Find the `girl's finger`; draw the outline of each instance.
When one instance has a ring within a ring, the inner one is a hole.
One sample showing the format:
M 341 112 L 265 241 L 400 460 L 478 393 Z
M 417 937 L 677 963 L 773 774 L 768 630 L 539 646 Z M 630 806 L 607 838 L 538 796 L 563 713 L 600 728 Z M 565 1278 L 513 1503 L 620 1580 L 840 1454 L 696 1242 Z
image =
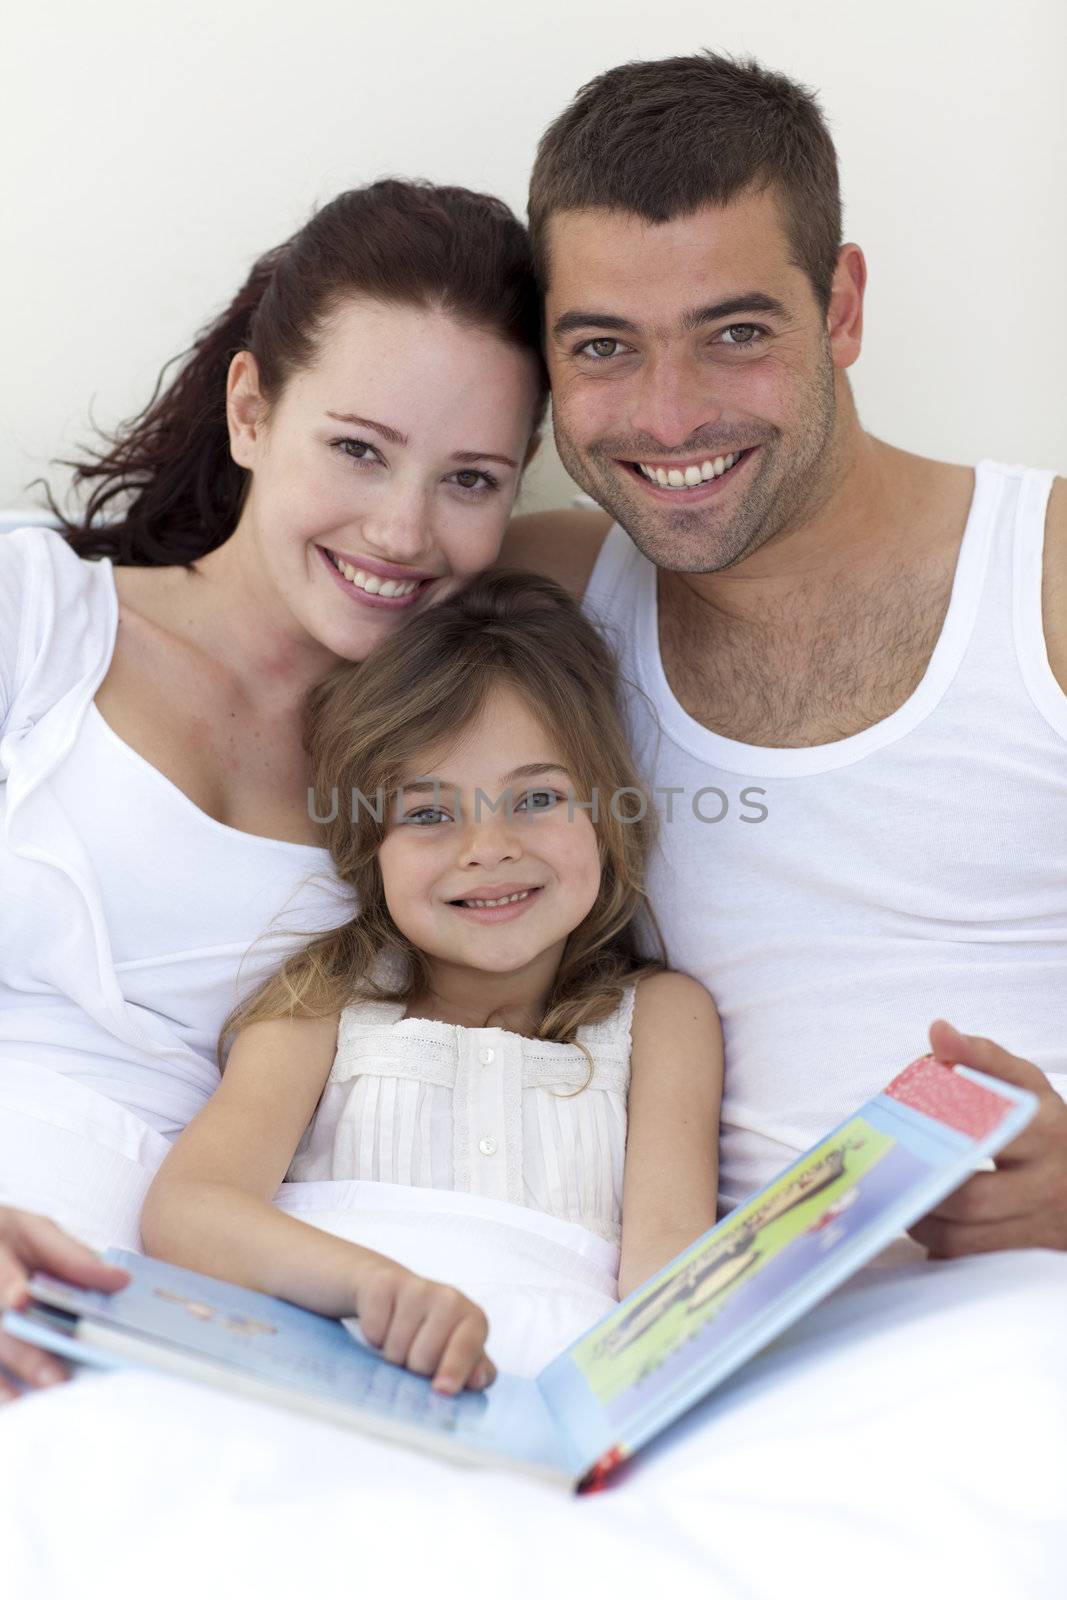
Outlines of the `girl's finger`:
M 427 1376 L 437 1373 L 453 1332 L 457 1325 L 456 1307 L 446 1302 L 439 1302 L 429 1313 L 417 1331 L 408 1350 L 406 1364 L 411 1371 Z
M 381 1349 L 382 1356 L 398 1365 L 407 1365 L 412 1344 L 431 1312 L 431 1303 L 419 1294 L 409 1293 L 398 1296 Z
M 434 1389 L 442 1393 L 455 1394 L 465 1387 L 484 1355 L 484 1317 L 467 1316 L 454 1328 L 435 1372 L 433 1382 Z

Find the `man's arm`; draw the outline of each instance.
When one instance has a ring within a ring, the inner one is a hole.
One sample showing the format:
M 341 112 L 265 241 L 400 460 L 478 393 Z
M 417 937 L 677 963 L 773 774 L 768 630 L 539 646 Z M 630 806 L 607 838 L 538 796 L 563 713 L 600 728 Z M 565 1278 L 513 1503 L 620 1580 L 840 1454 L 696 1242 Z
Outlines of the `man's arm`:
M 942 1019 L 930 1026 L 932 1052 L 946 1063 L 967 1065 L 1037 1094 L 1039 1104 L 1035 1118 L 995 1159 L 996 1172 L 978 1172 L 908 1232 L 935 1257 L 947 1258 L 998 1250 L 1036 1248 L 1067 1250 L 1067 1104 L 1035 1065 L 1013 1055 L 987 1038 L 964 1035 Z
M 602 511 L 559 510 L 525 515 L 514 519 L 506 531 L 497 566 L 534 572 L 554 579 L 578 601 L 583 596 L 601 546 L 611 525 L 611 516 Z

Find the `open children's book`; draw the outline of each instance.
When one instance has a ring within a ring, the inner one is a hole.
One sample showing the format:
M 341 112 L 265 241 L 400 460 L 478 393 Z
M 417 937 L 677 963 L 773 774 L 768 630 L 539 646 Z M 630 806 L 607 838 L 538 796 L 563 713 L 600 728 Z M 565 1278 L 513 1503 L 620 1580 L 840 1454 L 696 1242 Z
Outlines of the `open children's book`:
M 133 1273 L 129 1286 L 113 1295 L 76 1289 L 44 1275 L 31 1280 L 29 1307 L 3 1317 L 6 1330 L 74 1361 L 109 1367 L 137 1365 L 161 1369 L 461 1460 L 534 1472 L 581 1491 L 600 1487 L 617 1468 L 962 1183 L 973 1170 L 1014 1138 L 1037 1109 L 1035 1096 L 966 1068 L 950 1069 L 928 1057 L 916 1061 L 837 1129 L 635 1291 L 533 1379 L 500 1373 L 488 1390 L 450 1397 L 434 1393 L 429 1380 L 389 1363 L 338 1322 L 261 1294 L 121 1250 L 106 1255 Z

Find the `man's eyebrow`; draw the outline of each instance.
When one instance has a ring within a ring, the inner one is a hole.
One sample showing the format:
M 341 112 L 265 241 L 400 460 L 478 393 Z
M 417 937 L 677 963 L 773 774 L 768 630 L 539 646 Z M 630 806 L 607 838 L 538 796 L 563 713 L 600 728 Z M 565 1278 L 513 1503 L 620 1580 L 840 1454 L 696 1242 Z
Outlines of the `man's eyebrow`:
M 684 313 L 680 325 L 688 332 L 708 323 L 730 315 L 753 313 L 781 316 L 787 316 L 786 308 L 781 301 L 761 291 L 748 291 Z M 562 314 L 553 325 L 553 335 L 559 337 L 581 329 L 593 328 L 622 333 L 634 333 L 638 331 L 636 324 L 625 318 L 598 311 L 574 310 Z
M 760 291 L 749 291 L 686 313 L 681 322 L 686 331 L 692 331 L 706 323 L 733 315 L 755 313 L 785 317 L 788 313 L 781 301 Z
M 636 325 L 626 319 L 601 312 L 594 311 L 574 310 L 561 315 L 553 325 L 553 335 L 558 337 L 582 328 L 601 328 L 616 332 L 636 332 Z
M 555 773 L 571 779 L 571 775 L 566 767 L 545 763 L 532 763 L 518 767 L 510 772 L 500 776 L 499 781 L 503 786 L 521 778 L 532 778 Z M 460 787 L 452 781 L 445 778 L 432 779 L 421 778 L 410 782 L 401 782 L 397 787 L 406 794 L 416 794 L 425 793 L 438 794 L 446 790 L 455 790 Z
M 410 440 L 399 431 L 383 423 L 351 414 L 327 411 L 326 415 L 336 421 L 359 427 L 368 428 L 377 432 L 389 442 L 402 446 L 407 446 Z
M 408 437 L 397 430 L 383 423 L 351 414 L 327 411 L 326 415 L 333 420 L 355 426 L 368 428 L 378 433 L 389 442 L 406 447 L 410 442 Z M 490 461 L 499 463 L 515 469 L 517 462 L 505 456 L 479 451 L 459 451 L 452 454 L 451 459 L 463 463 L 474 463 L 480 461 Z

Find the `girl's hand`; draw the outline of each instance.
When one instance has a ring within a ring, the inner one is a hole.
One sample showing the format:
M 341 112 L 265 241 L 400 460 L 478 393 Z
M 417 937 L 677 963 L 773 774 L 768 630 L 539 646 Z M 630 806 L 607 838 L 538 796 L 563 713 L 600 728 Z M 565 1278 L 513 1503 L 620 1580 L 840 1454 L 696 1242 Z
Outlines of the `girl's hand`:
M 0 1206 L 0 1309 L 23 1309 L 28 1302 L 27 1285 L 29 1273 L 39 1270 L 77 1285 L 109 1291 L 120 1289 L 130 1280 L 125 1270 L 105 1264 L 95 1253 L 62 1231 L 58 1226 L 45 1217 Z M 67 1377 L 67 1368 L 54 1357 L 0 1330 L 0 1366 L 26 1387 L 46 1387 Z M 20 1391 L 0 1370 L 0 1403 L 18 1396 Z
M 384 1261 L 370 1265 L 361 1275 L 356 1297 L 356 1311 L 363 1336 L 389 1360 L 422 1375 L 433 1375 L 434 1390 L 453 1395 L 466 1386 L 480 1391 L 496 1378 L 495 1368 L 484 1351 L 489 1326 L 483 1311 L 453 1287 L 415 1275 L 395 1262 Z

